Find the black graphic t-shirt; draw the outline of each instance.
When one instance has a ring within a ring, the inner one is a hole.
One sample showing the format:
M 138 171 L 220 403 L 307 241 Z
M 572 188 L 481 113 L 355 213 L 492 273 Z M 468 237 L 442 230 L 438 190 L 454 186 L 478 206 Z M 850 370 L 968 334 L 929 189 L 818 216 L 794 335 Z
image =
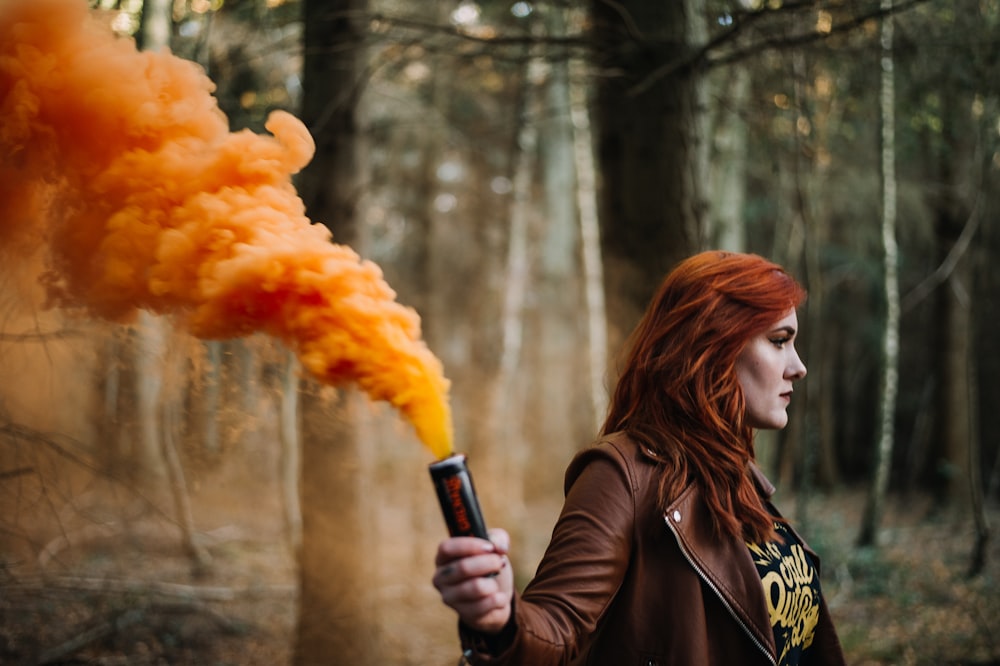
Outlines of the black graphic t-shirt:
M 751 555 L 760 575 L 764 589 L 777 650 L 778 666 L 797 666 L 802 663 L 812 643 L 819 616 L 821 594 L 818 574 L 811 560 L 801 544 L 784 524 L 776 522 L 775 529 L 785 542 L 775 541 L 759 544 L 748 544 Z

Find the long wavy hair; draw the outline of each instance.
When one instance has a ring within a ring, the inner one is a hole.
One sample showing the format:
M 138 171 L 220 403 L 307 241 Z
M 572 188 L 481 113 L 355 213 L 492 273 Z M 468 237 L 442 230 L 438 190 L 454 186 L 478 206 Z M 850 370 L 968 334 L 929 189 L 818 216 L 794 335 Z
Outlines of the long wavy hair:
M 602 434 L 623 431 L 652 451 L 662 463 L 658 493 L 661 510 L 666 508 L 690 482 L 698 485 L 708 504 L 716 532 L 758 542 L 774 537 L 773 519 L 764 507 L 750 474 L 749 463 L 754 459 L 753 428 L 747 423 L 746 402 L 734 366 L 745 345 L 805 301 L 806 292 L 783 268 L 757 255 L 711 251 L 695 255 L 679 263 L 665 278 L 629 340 L 623 370 L 614 391 Z

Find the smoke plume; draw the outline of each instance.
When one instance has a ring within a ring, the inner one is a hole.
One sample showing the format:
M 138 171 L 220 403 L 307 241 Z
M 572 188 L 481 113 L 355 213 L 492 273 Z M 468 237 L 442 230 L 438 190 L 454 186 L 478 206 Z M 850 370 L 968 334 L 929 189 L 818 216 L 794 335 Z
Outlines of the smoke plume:
M 305 126 L 291 114 L 275 111 L 265 124 L 270 135 L 231 131 L 212 93 L 215 86 L 198 65 L 164 52 L 141 52 L 92 16 L 84 0 L 5 0 L 0 6 L 0 257 L 44 250 L 48 267 L 42 278 L 52 306 L 85 309 L 91 316 L 125 322 L 141 309 L 167 315 L 198 338 L 223 339 L 263 332 L 293 348 L 306 371 L 331 386 L 354 382 L 373 400 L 387 400 L 411 422 L 421 440 L 439 458 L 451 453 L 452 439 L 448 387 L 441 364 L 422 341 L 417 313 L 399 304 L 377 265 L 333 242 L 325 226 L 311 223 L 290 178 L 311 160 L 315 146 Z

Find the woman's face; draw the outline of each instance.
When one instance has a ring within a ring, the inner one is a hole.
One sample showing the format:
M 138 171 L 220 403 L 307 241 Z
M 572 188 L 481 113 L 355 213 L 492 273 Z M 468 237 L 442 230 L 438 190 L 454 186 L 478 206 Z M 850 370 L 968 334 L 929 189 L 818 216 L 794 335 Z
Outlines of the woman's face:
M 747 419 L 750 426 L 759 429 L 780 429 L 786 425 L 788 419 L 786 409 L 791 399 L 793 382 L 805 376 L 806 369 L 794 347 L 798 325 L 796 313 L 793 308 L 769 330 L 751 339 L 737 358 L 735 369 L 738 381 L 744 393 L 747 411 Z

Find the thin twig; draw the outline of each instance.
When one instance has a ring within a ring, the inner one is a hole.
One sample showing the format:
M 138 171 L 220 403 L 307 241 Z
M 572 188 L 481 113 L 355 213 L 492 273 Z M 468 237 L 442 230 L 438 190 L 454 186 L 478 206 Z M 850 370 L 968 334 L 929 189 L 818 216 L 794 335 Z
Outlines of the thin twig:
M 113 617 L 88 628 L 60 644 L 44 651 L 39 656 L 36 663 L 41 665 L 61 662 L 68 656 L 93 643 L 114 635 L 131 626 L 140 623 L 144 618 L 144 612 L 137 610 L 128 610 Z
M 36 660 L 38 665 L 61 663 L 68 657 L 85 647 L 113 636 L 139 623 L 154 625 L 163 620 L 157 616 L 184 614 L 195 614 L 207 617 L 215 623 L 226 633 L 233 634 L 239 630 L 238 623 L 199 601 L 185 601 L 180 603 L 176 602 L 160 603 L 113 613 L 106 619 L 94 622 L 58 645 L 43 651 Z
M 3 587 L 9 589 L 82 591 L 115 594 L 125 594 L 169 600 L 196 600 L 206 602 L 229 602 L 239 600 L 269 598 L 279 598 L 294 595 L 298 587 L 292 584 L 257 585 L 241 588 L 226 586 L 202 586 L 151 580 L 96 578 L 65 576 L 56 577 L 27 578 Z

